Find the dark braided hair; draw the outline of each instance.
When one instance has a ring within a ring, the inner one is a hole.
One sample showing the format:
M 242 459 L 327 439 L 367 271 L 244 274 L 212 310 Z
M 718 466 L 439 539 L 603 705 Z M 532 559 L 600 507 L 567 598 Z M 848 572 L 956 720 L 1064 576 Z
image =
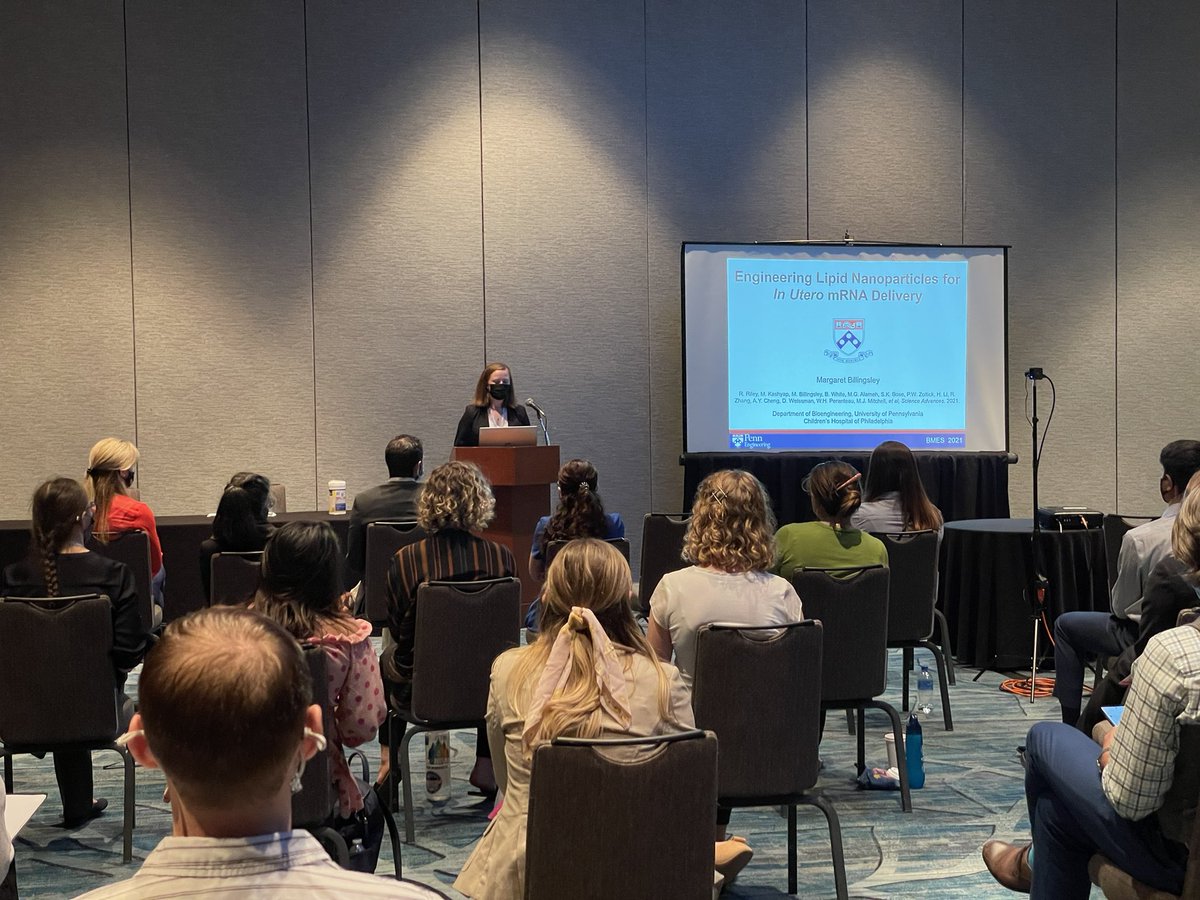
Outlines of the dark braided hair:
M 44 482 L 36 489 L 31 502 L 32 534 L 32 550 L 41 562 L 43 578 L 48 597 L 60 597 L 60 590 L 57 566 L 57 554 L 79 524 L 89 502 L 86 491 L 82 485 L 74 479 L 59 477 Z
M 585 537 L 605 538 L 607 531 L 603 502 L 596 491 L 598 476 L 596 469 L 589 461 L 582 459 L 572 459 L 562 466 L 558 478 L 558 486 L 561 496 L 561 501 L 543 533 L 540 551 L 544 560 L 547 546 L 553 541 L 562 541 Z

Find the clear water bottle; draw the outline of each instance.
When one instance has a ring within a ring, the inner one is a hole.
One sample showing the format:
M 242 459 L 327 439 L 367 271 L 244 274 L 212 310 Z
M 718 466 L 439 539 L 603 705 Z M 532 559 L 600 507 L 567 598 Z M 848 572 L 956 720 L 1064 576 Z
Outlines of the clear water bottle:
M 933 688 L 933 680 L 927 664 L 922 664 L 917 680 L 917 688 L 916 692 L 917 698 L 916 705 L 917 711 L 924 715 L 932 714 Z
M 910 789 L 924 788 L 925 780 L 925 774 L 923 758 L 923 738 L 921 726 L 916 716 L 910 714 L 907 724 L 905 739 L 905 755 Z
M 448 731 L 425 732 L 426 768 L 426 790 L 429 801 L 436 806 L 444 805 L 451 799 L 451 783 L 450 740 Z

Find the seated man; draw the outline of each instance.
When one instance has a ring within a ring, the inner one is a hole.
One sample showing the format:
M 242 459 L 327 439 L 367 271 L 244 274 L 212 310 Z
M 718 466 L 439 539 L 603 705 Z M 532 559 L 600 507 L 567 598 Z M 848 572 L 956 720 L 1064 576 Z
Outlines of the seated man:
M 438 897 L 443 895 L 423 886 L 342 870 L 307 831 L 291 829 L 291 795 L 307 760 L 323 748 L 321 707 L 312 703 L 312 685 L 300 647 L 280 626 L 247 609 L 223 606 L 200 611 L 172 623 L 147 657 L 139 683 L 140 712 L 133 717 L 130 732 L 122 738 L 142 767 L 163 769 L 172 810 L 173 833 L 158 844 L 132 879 L 87 893 L 86 897 L 181 897 L 226 894 L 273 896 L 303 892 L 309 897 Z
M 421 488 L 419 481 L 423 467 L 423 448 L 419 438 L 402 434 L 389 441 L 384 453 L 390 480 L 382 484 L 365 490 L 355 496 L 350 514 L 347 543 L 346 581 L 345 586 L 348 590 L 361 581 L 365 568 L 366 546 L 366 528 L 373 522 L 388 520 L 412 521 L 416 519 L 417 501 Z
M 1172 815 L 1163 803 L 1175 775 L 1181 725 L 1200 722 L 1200 629 L 1190 625 L 1167 630 L 1150 640 L 1143 655 L 1134 663 L 1133 681 L 1120 725 L 1107 734 L 1102 747 L 1070 725 L 1048 722 L 1035 724 L 1027 737 L 1025 790 L 1033 839 L 1032 845 L 1019 846 L 993 840 L 984 844 L 983 857 L 987 868 L 1001 885 L 1049 900 L 1086 900 L 1090 893 L 1089 860 L 1098 851 L 1136 879 L 1155 888 L 1178 894 L 1182 888 L 1196 794 L 1191 792 L 1188 808 Z
M 1168 505 L 1160 518 L 1132 529 L 1123 538 L 1118 559 L 1118 573 L 1111 594 L 1111 613 L 1083 611 L 1065 613 L 1056 619 L 1054 629 L 1055 669 L 1054 694 L 1060 702 L 1063 723 L 1078 724 L 1082 705 L 1083 661 L 1086 654 L 1117 655 L 1135 643 L 1138 637 L 1142 598 L 1150 574 L 1158 563 L 1170 554 L 1171 530 L 1188 482 L 1200 468 L 1200 441 L 1180 440 L 1166 445 L 1159 455 L 1163 473 L 1159 482 L 1160 495 Z

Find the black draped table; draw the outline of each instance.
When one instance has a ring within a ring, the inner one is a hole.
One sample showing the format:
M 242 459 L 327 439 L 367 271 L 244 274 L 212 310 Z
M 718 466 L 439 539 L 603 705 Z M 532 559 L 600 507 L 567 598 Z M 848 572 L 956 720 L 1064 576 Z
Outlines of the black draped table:
M 210 516 L 195 515 L 191 516 L 162 516 L 156 518 L 156 525 L 162 547 L 167 574 L 164 586 L 164 617 L 167 622 L 208 604 L 203 594 L 198 557 L 201 542 L 211 536 L 212 520 Z M 18 520 L 0 521 L 0 567 L 16 562 L 28 553 L 29 537 L 29 522 Z M 345 547 L 349 515 L 332 516 L 323 511 L 297 511 L 278 514 L 269 520 L 275 525 L 291 521 L 329 521 Z
M 941 551 L 939 603 L 946 617 L 956 658 L 967 666 L 1004 670 L 1029 668 L 1033 645 L 1031 606 L 1024 594 L 1033 577 L 1032 520 L 991 518 L 946 523 Z M 1055 618 L 1063 612 L 1082 610 L 1108 611 L 1109 605 L 1105 547 L 1101 528 L 1071 531 L 1042 531 L 1041 544 L 1042 572 L 1049 581 L 1047 621 L 1052 630 Z M 1043 630 L 1038 644 L 1046 654 L 1053 652 Z
M 700 481 L 710 473 L 723 469 L 743 469 L 752 473 L 763 483 L 771 497 L 779 525 L 814 519 L 808 498 L 800 486 L 803 479 L 816 465 L 830 459 L 845 460 L 865 475 L 871 452 L 861 452 L 787 453 L 732 453 L 686 454 L 681 458 L 684 469 L 683 511 L 689 508 Z M 947 521 L 981 518 L 1006 518 L 1009 514 L 1007 453 L 915 452 L 915 456 L 926 491 Z

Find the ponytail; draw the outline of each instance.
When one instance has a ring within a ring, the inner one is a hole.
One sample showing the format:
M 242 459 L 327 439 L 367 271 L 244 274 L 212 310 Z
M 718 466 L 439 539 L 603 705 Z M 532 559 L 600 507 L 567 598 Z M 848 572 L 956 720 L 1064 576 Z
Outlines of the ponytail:
M 88 497 L 83 487 L 71 478 L 56 478 L 43 483 L 36 489 L 31 502 L 32 548 L 41 568 L 47 594 L 51 597 L 61 596 L 57 565 L 57 554 L 80 523 L 88 504 Z

